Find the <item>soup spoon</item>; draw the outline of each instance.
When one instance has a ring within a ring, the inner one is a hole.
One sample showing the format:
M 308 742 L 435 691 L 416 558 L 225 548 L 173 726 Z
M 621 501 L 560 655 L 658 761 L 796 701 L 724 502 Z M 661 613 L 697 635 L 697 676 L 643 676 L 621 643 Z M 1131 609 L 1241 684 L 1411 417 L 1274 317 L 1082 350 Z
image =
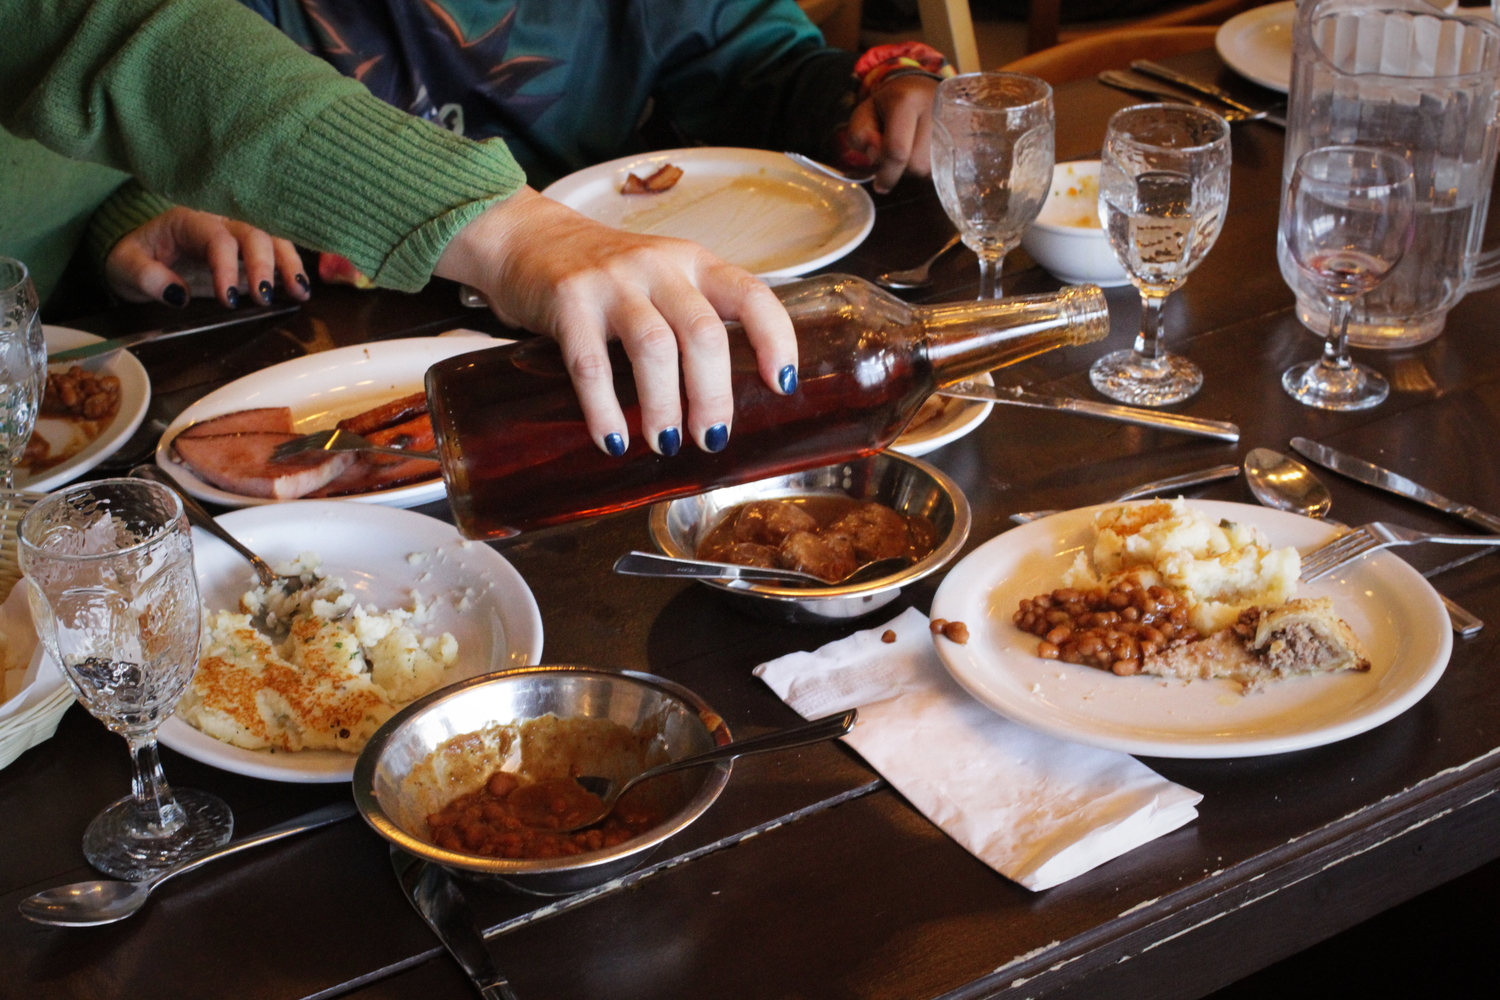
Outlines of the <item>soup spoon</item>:
M 88 881 L 53 888 L 24 899 L 18 905 L 21 915 L 37 923 L 68 927 L 98 926 L 126 919 L 138 911 L 155 888 L 172 877 L 195 869 L 210 861 L 254 847 L 349 818 L 358 811 L 352 802 L 338 802 L 269 828 L 177 865 L 140 882 L 109 880 Z
M 599 799 L 599 805 L 593 812 L 584 814 L 581 822 L 575 815 L 570 825 L 559 828 L 558 832 L 570 832 L 600 823 L 608 817 L 622 796 L 636 785 L 665 774 L 739 756 L 793 748 L 840 737 L 851 731 L 857 717 L 857 709 L 849 710 L 752 738 L 728 743 L 711 750 L 651 768 L 620 784 L 607 777 L 580 775 L 574 779 L 581 788 Z

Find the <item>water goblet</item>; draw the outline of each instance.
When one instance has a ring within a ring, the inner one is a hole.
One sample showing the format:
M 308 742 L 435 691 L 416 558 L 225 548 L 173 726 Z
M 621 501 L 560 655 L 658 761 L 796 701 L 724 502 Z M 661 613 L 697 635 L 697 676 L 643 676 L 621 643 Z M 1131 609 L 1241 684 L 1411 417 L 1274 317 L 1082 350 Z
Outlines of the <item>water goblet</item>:
M 934 181 L 943 208 L 960 232 L 964 243 L 978 255 L 981 275 L 979 300 L 1001 297 L 1000 274 L 1004 256 L 1018 245 L 1023 231 L 1037 216 L 1048 192 L 1052 178 L 1055 126 L 1051 86 L 1040 79 L 1023 74 L 987 72 L 955 76 L 943 81 L 937 89 L 932 119 L 932 169 Z
M 43 333 L 38 317 L 38 299 L 25 265 L 17 260 L 0 256 L 0 487 L 14 489 L 14 468 L 21 458 L 34 427 L 46 379 L 46 351 Z
M 1202 385 L 1202 371 L 1188 359 L 1165 352 L 1161 313 L 1168 296 L 1180 286 L 1213 246 L 1221 229 L 1229 195 L 1231 154 L 1228 122 L 1212 111 L 1182 104 L 1149 104 L 1123 108 L 1109 122 L 1101 158 L 1099 205 L 1111 247 L 1142 299 L 1141 327 L 1132 349 L 1113 352 L 1095 362 L 1090 371 L 1091 382 L 1104 396 L 1133 405 L 1161 407 L 1194 395 Z
M 114 479 L 74 485 L 40 500 L 23 519 L 18 532 L 20 564 L 29 582 L 29 600 L 38 635 L 88 712 L 127 740 L 133 763 L 132 794 L 109 806 L 88 825 L 83 844 L 85 857 L 97 870 L 135 882 L 229 841 L 233 817 L 224 801 L 200 791 L 169 788 L 158 758 L 156 730 L 173 710 L 196 668 L 202 623 L 189 528 L 178 495 L 160 484 L 138 479 Z
M 1328 410 L 1356 410 L 1375 406 L 1387 397 L 1390 385 L 1378 372 L 1349 358 L 1347 332 L 1354 300 L 1376 288 L 1401 261 L 1413 238 L 1415 196 L 1412 170 L 1404 157 L 1391 152 L 1356 146 L 1333 146 L 1307 151 L 1298 160 L 1283 200 L 1280 236 L 1300 273 L 1330 304 L 1330 328 L 1320 360 L 1293 365 L 1281 377 L 1284 389 L 1302 404 Z

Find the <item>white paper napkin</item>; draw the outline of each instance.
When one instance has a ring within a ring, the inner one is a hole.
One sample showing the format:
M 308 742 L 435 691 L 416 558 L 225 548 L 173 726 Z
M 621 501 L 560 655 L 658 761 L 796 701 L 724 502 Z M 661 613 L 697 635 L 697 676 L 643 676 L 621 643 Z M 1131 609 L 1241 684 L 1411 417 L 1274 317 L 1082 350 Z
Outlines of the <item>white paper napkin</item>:
M 1007 877 L 1032 890 L 1048 889 L 1192 821 L 1203 795 L 1164 779 L 1129 755 L 1070 743 L 1023 728 L 981 705 L 953 681 L 937 657 L 925 614 L 910 608 L 891 622 L 807 652 L 794 653 L 758 666 L 754 672 L 806 719 L 857 707 L 860 719 L 845 740 L 926 816 L 977 857 Z M 887 629 L 897 633 L 894 644 L 879 639 Z

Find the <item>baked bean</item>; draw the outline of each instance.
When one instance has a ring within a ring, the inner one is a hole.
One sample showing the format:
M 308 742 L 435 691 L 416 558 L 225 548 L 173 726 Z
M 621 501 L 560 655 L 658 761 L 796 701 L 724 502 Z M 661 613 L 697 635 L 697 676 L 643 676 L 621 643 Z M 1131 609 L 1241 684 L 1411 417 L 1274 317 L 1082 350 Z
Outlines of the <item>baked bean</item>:
M 1044 659 L 1057 659 L 1060 651 L 1058 646 L 1045 640 L 1038 644 L 1038 655 Z
M 1058 646 L 1072 636 L 1073 632 L 1069 626 L 1065 625 L 1059 625 L 1047 633 L 1045 638 L 1047 642 Z

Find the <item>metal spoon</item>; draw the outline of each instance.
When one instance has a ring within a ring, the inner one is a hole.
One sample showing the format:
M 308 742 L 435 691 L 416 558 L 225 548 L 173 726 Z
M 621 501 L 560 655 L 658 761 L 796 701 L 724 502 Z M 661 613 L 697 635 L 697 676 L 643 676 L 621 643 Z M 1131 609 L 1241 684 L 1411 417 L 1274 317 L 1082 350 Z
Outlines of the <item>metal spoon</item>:
M 18 906 L 21 915 L 35 922 L 57 926 L 74 927 L 98 926 L 123 920 L 138 911 L 155 888 L 172 877 L 195 869 L 213 860 L 254 847 L 343 820 L 357 814 L 353 802 L 338 802 L 233 842 L 199 857 L 179 864 L 140 882 L 108 880 L 87 881 L 50 889 L 22 900 Z
M 1264 448 L 1256 448 L 1249 452 L 1244 461 L 1244 470 L 1249 487 L 1259 502 L 1267 507 L 1299 513 L 1312 518 L 1325 518 L 1331 508 L 1332 498 L 1327 488 L 1305 465 L 1279 452 Z
M 1324 520 L 1331 508 L 1331 494 L 1314 473 L 1303 464 L 1271 449 L 1257 448 L 1247 454 L 1244 465 L 1247 482 L 1258 501 L 1265 506 Z M 1445 596 L 1439 595 L 1448 613 L 1453 630 L 1465 639 L 1483 629 L 1483 621 Z M 1328 518 L 1328 524 L 1339 524 Z
M 794 152 L 785 152 L 784 155 L 803 168 L 851 184 L 862 185 L 873 181 L 875 174 L 858 177 L 849 175 L 832 167 L 828 166 L 802 154 Z
M 850 710 L 782 729 L 754 738 L 732 742 L 703 753 L 693 755 L 649 769 L 621 784 L 607 777 L 582 775 L 575 778 L 580 787 L 601 799 L 599 810 L 587 819 L 564 828 L 559 832 L 569 832 L 599 823 L 611 813 L 621 796 L 638 784 L 662 775 L 724 759 L 797 747 L 840 737 L 851 731 L 857 717 L 857 709 Z
M 931 283 L 930 269 L 940 258 L 961 241 L 961 235 L 955 233 L 944 245 L 925 262 L 917 267 L 884 273 L 876 278 L 876 283 L 891 289 L 910 289 L 924 286 Z
M 704 560 L 685 559 L 654 553 L 633 551 L 618 558 L 613 568 L 615 572 L 624 575 L 671 578 L 710 579 L 726 581 L 769 582 L 784 581 L 805 582 L 819 586 L 841 585 L 852 581 L 877 579 L 895 570 L 912 564 L 907 557 L 890 557 L 863 564 L 840 579 L 830 580 L 803 571 L 773 567 L 758 567 Z

